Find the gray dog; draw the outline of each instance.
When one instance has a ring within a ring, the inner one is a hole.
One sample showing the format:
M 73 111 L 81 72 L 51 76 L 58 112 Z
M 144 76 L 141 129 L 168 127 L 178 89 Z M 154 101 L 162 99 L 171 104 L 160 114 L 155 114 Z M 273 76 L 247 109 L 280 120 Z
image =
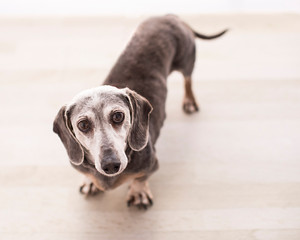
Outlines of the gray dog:
M 177 17 L 172 15 L 151 18 L 142 23 L 108 75 L 102 86 L 81 92 L 68 104 L 61 108 L 56 117 L 53 127 L 54 132 L 58 134 L 66 149 L 72 166 L 85 175 L 86 179 L 80 188 L 80 192 L 87 195 L 114 188 L 128 180 L 132 180 L 127 197 L 128 206 L 133 205 L 143 209 L 153 204 L 153 197 L 147 182 L 148 178 L 158 167 L 158 162 L 155 152 L 155 145 L 165 118 L 165 105 L 167 93 L 166 79 L 171 72 L 175 70 L 179 71 L 183 74 L 185 81 L 185 95 L 183 101 L 183 109 L 188 115 L 199 110 L 192 90 L 191 77 L 195 60 L 195 37 L 203 39 L 213 39 L 222 36 L 226 31 L 212 36 L 205 36 L 194 31 Z

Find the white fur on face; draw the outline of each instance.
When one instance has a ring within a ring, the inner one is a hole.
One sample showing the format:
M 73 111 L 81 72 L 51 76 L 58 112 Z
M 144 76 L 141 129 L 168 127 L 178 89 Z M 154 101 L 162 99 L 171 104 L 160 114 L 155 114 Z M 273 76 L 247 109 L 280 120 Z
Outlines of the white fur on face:
M 68 106 L 67 109 L 73 108 L 70 120 L 72 125 L 74 134 L 78 140 L 89 152 L 96 169 L 102 174 L 109 176 L 114 176 L 119 174 L 126 168 L 128 161 L 127 157 L 125 153 L 127 142 L 127 137 L 131 126 L 130 115 L 130 111 L 127 104 L 120 98 L 120 95 L 126 96 L 125 89 L 120 89 L 110 86 L 102 86 L 100 87 L 83 91 L 76 96 Z M 115 152 L 121 164 L 118 172 L 114 174 L 106 174 L 101 167 L 101 162 L 103 155 L 103 149 L 110 148 Z M 88 119 L 92 124 L 92 130 L 87 133 L 83 133 L 78 129 L 77 124 L 83 119 Z M 124 121 L 119 125 L 113 125 L 111 121 L 111 114 L 115 111 L 119 111 L 124 113 Z

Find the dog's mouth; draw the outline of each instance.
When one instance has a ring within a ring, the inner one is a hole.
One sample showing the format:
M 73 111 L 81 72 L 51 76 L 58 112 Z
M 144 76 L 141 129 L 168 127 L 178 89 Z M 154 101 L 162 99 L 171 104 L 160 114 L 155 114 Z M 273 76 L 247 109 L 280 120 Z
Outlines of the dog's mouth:
M 124 169 L 120 169 L 117 171 L 113 173 L 107 173 L 107 169 L 102 169 L 102 168 L 98 170 L 96 167 L 96 169 L 97 171 L 103 175 L 109 177 L 113 177 L 118 175 L 122 173 L 125 168 Z
M 100 172 L 99 170 L 98 172 L 102 173 L 101 174 L 106 176 L 109 177 L 113 177 L 118 175 L 122 173 L 124 171 L 120 171 L 112 174 L 108 174 L 103 171 Z

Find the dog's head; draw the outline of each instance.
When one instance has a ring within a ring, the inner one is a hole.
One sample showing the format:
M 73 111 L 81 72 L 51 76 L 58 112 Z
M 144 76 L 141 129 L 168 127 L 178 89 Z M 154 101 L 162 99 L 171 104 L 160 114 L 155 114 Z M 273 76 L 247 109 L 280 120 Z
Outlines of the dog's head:
M 110 86 L 102 86 L 97 88 L 86 90 L 80 93 L 67 105 L 62 107 L 58 113 L 54 121 L 53 128 L 54 132 L 58 134 L 66 149 L 71 163 L 75 165 L 81 165 L 86 154 L 93 163 L 99 172 L 107 176 L 114 176 L 121 173 L 127 166 L 128 160 L 125 152 L 127 145 L 135 151 L 140 151 L 145 147 L 148 141 L 149 117 L 152 110 L 152 106 L 145 98 L 128 88 L 120 89 Z

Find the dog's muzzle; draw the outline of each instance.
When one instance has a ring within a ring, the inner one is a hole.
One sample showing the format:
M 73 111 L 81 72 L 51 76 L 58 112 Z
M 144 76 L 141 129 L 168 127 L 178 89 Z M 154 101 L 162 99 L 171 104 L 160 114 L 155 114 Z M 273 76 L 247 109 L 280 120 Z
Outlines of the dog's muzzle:
M 103 171 L 107 174 L 114 174 L 118 172 L 120 168 L 121 164 L 121 163 L 116 154 L 110 149 L 108 149 L 103 152 L 104 154 L 104 155 L 101 160 L 101 167 Z

